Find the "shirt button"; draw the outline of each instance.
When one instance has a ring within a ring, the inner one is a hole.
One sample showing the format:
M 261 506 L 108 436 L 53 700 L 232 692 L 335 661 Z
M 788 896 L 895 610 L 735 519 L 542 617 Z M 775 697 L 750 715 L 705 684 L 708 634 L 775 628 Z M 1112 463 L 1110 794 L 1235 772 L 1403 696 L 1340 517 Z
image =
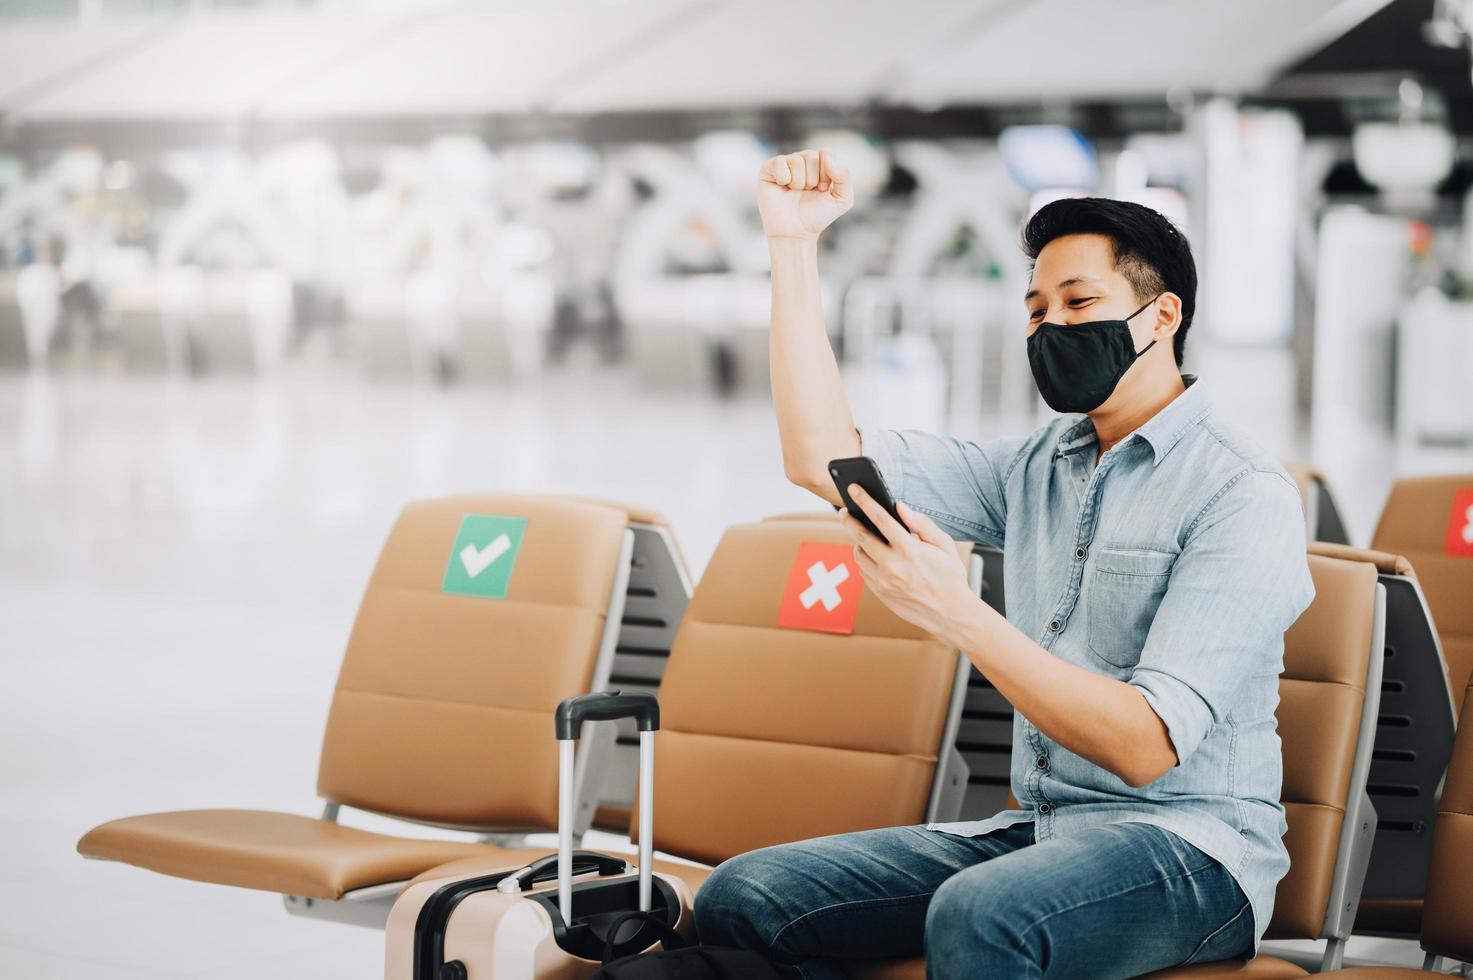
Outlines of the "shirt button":
M 1036 758 L 1036 767 L 1041 770 L 1047 769 L 1048 765 L 1047 757 L 1041 755 Z
M 1049 629 L 1056 632 L 1061 629 L 1061 623 L 1059 619 L 1054 619 L 1049 624 Z
M 1050 804 L 1046 802 L 1038 804 L 1038 812 L 1041 814 L 1048 814 L 1052 809 Z
M 1075 558 L 1081 560 L 1085 558 L 1086 554 L 1086 550 L 1082 547 L 1078 547 L 1075 551 Z

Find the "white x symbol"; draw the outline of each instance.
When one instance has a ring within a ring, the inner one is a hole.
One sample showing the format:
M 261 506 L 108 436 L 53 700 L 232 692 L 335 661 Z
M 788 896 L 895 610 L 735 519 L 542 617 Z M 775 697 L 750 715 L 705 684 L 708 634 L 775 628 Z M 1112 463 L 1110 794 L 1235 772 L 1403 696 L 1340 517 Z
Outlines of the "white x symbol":
M 1473 544 L 1473 506 L 1470 506 L 1465 513 L 1467 523 L 1461 531 L 1461 536 L 1466 543 Z
M 806 570 L 812 584 L 800 594 L 799 598 L 805 609 L 810 608 L 817 602 L 821 601 L 827 611 L 832 612 L 842 601 L 836 586 L 848 579 L 849 573 L 847 565 L 841 561 L 831 571 L 820 561 L 816 561 Z

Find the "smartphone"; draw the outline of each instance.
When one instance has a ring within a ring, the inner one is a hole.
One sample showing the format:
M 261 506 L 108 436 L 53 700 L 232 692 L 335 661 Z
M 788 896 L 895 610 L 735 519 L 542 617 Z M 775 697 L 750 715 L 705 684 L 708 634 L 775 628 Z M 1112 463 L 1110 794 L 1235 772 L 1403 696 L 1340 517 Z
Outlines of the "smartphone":
M 871 498 L 879 502 L 895 521 L 904 527 L 904 522 L 900 517 L 894 500 L 873 460 L 866 456 L 832 459 L 828 464 L 828 468 L 847 511 L 872 533 L 888 542 L 884 535 L 873 523 L 862 508 L 851 499 L 846 487 L 851 483 L 858 483 Z

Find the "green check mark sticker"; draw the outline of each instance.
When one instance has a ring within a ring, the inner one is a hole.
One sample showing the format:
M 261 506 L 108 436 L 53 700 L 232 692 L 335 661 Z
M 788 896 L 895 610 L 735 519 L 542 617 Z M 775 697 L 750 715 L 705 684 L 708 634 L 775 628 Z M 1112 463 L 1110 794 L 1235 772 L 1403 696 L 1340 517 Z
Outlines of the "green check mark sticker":
M 527 524 L 527 518 L 466 514 L 463 518 L 453 545 L 442 582 L 442 592 L 488 598 L 505 598 L 511 574 Z

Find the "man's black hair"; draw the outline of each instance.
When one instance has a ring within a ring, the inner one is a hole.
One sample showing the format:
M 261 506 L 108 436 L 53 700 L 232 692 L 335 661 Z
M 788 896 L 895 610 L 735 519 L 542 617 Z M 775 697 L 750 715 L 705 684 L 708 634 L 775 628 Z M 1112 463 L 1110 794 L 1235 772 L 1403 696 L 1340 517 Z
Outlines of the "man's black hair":
M 1029 220 L 1022 233 L 1023 250 L 1034 263 L 1042 249 L 1057 238 L 1074 234 L 1102 234 L 1112 242 L 1116 268 L 1131 284 L 1140 303 L 1168 290 L 1181 299 L 1181 321 L 1174 338 L 1174 353 L 1178 368 L 1182 364 L 1185 339 L 1195 312 L 1197 274 L 1189 243 L 1172 222 L 1161 213 L 1137 203 L 1105 198 L 1065 198 L 1042 206 Z

